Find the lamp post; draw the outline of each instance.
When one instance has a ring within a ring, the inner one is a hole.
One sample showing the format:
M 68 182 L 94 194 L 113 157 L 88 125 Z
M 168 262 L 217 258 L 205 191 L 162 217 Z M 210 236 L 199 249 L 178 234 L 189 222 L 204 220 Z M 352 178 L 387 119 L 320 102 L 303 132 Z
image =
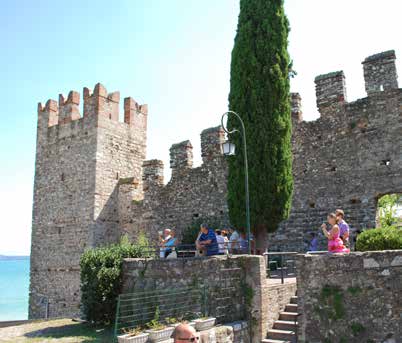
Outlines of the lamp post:
M 243 141 L 244 155 L 245 180 L 245 192 L 246 214 L 247 236 L 248 236 L 247 240 L 248 248 L 248 254 L 251 254 L 251 248 L 250 239 L 251 235 L 250 222 L 249 194 L 248 171 L 247 151 L 246 136 L 244 124 L 240 116 L 236 112 L 232 111 L 226 111 L 222 116 L 221 121 L 221 125 L 224 131 L 229 135 L 236 132 L 240 132 L 236 128 L 230 131 L 225 127 L 223 122 L 225 116 L 233 115 L 239 120 L 241 128 L 241 132 Z M 235 155 L 235 145 L 228 140 L 223 145 L 223 153 L 226 155 Z

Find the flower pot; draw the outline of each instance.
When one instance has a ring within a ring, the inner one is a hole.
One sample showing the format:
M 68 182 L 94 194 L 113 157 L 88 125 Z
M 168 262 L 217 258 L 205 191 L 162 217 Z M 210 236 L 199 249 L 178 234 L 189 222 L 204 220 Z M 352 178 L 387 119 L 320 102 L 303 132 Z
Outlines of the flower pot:
M 119 335 L 118 338 L 118 343 L 145 343 L 148 339 L 149 334 L 147 333 L 141 333 L 141 334 L 133 336 L 129 334 Z
M 156 342 L 169 339 L 171 336 L 175 328 L 173 327 L 166 327 L 166 328 L 158 330 L 146 330 L 146 331 L 149 335 L 148 339 L 152 342 Z
M 195 320 L 195 329 L 198 331 L 202 331 L 207 330 L 211 328 L 215 325 L 216 318 L 208 318 L 204 319 L 199 319 Z

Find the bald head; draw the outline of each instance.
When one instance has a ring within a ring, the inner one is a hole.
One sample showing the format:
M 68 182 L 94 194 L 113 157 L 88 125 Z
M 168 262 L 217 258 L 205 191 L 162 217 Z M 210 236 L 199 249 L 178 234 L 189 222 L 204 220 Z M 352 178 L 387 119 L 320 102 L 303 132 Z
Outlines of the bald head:
M 175 329 L 173 334 L 174 342 L 183 343 L 187 343 L 192 342 L 197 343 L 198 341 L 198 337 L 196 331 L 193 327 L 188 324 L 183 324 L 183 323 L 178 325 Z

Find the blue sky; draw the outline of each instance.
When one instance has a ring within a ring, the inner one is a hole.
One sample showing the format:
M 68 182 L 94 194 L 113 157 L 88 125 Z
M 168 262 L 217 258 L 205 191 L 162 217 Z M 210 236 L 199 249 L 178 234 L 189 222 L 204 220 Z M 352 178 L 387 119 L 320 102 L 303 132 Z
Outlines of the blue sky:
M 194 145 L 195 165 L 200 163 L 199 133 L 205 128 L 218 125 L 221 113 L 226 110 L 229 85 L 230 56 L 236 29 L 239 5 L 237 0 L 130 0 L 103 1 L 1 0 L 0 5 L 0 32 L 2 39 L 0 58 L 1 129 L 0 142 L 0 238 L 0 254 L 28 254 L 30 247 L 31 214 L 36 132 L 36 105 L 50 98 L 57 99 L 59 93 L 67 94 L 72 89 L 81 92 L 84 86 L 91 88 L 98 82 L 103 83 L 109 91 L 120 90 L 122 98 L 130 95 L 139 102 L 149 104 L 148 158 L 164 159 L 165 165 L 165 178 L 170 178 L 168 150 L 171 144 L 189 138 Z M 400 17 L 402 6 L 399 0 L 385 0 L 380 3 L 373 0 L 320 0 L 287 0 L 285 4 L 291 27 L 289 50 L 298 74 L 292 81 L 292 91 L 300 91 L 303 101 L 304 117 L 310 121 L 318 116 L 315 106 L 314 77 L 319 74 L 344 69 L 349 101 L 365 96 L 361 62 L 366 56 L 389 49 L 395 49 L 398 57 L 397 68 L 401 71 L 402 47 Z

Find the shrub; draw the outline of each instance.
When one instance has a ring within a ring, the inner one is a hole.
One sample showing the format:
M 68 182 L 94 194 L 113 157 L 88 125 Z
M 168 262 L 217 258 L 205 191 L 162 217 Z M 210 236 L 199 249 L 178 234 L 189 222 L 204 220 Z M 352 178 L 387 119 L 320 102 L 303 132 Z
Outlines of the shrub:
M 380 228 L 366 230 L 360 234 L 357 238 L 356 245 L 356 250 L 361 251 L 389 250 L 402 249 L 402 229 L 394 227 L 386 227 Z
M 121 283 L 123 258 L 146 257 L 150 256 L 148 241 L 144 235 L 140 235 L 134 244 L 130 243 L 127 237 L 123 237 L 120 243 L 104 247 L 87 250 L 81 257 L 80 263 L 81 273 L 81 306 L 86 319 L 92 322 L 106 324 L 112 323 L 114 319 L 116 308 L 116 300 L 120 291 Z

